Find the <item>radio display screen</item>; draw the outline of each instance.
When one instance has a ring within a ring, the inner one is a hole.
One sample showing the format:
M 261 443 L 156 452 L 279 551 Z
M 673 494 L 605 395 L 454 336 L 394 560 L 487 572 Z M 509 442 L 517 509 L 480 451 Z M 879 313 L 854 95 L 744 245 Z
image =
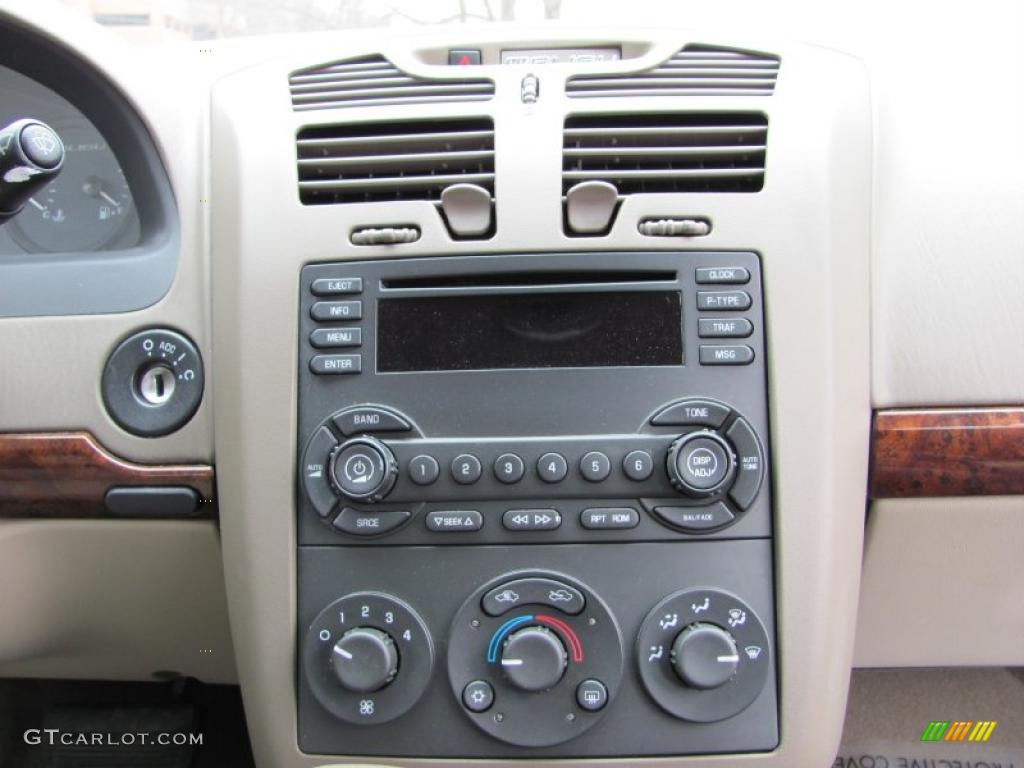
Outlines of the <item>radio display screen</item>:
M 636 291 L 474 295 L 433 297 L 381 298 L 377 306 L 377 371 L 384 372 L 681 365 L 683 361 L 681 294 L 677 291 Z

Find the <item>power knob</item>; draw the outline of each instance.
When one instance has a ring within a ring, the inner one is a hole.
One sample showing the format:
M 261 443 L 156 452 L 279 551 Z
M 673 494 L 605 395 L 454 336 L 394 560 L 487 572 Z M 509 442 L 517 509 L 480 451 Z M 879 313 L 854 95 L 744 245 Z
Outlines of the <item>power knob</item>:
M 363 693 L 379 690 L 387 685 L 394 679 L 398 669 L 398 654 L 393 640 L 386 632 L 370 627 L 357 627 L 345 633 L 334 646 L 331 657 L 331 665 L 337 679 L 346 690 Z
M 513 685 L 521 690 L 532 692 L 546 691 L 559 682 L 564 674 L 567 663 L 566 649 L 559 638 L 544 627 L 534 625 L 524 628 L 510 635 L 506 641 L 501 656 L 501 665 L 506 678 Z
M 330 459 L 329 476 L 332 485 L 337 493 L 357 502 L 377 502 L 384 498 L 392 489 L 396 481 L 398 473 L 397 463 L 391 450 L 377 439 L 370 437 L 357 437 L 343 443 L 335 449 Z
M 704 498 L 712 496 L 727 486 L 733 478 L 736 470 L 735 457 L 732 447 L 717 433 L 704 430 L 681 436 L 672 443 L 668 453 L 666 470 L 673 487 L 682 493 L 693 498 Z

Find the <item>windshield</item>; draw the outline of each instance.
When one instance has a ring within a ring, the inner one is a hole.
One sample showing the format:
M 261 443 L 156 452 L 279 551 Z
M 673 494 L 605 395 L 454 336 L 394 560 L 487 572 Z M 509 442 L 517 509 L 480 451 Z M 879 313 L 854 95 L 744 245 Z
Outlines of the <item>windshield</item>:
M 201 40 L 262 34 L 303 32 L 319 30 L 391 27 L 408 28 L 432 25 L 510 21 L 539 22 L 558 19 L 571 21 L 592 22 L 621 17 L 621 3 L 602 3 L 591 0 L 61 0 L 93 17 L 96 22 L 115 31 L 130 41 L 146 42 Z

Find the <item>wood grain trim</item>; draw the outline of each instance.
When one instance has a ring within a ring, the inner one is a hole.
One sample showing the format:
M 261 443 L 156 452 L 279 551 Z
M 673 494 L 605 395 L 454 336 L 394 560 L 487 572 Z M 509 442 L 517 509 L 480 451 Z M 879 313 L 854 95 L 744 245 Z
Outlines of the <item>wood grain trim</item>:
M 1024 494 L 1024 408 L 980 408 L 974 409 L 880 411 L 875 416 L 872 434 L 872 463 L 869 482 L 869 493 L 872 498 L 975 496 Z
M 198 492 L 201 499 L 197 516 L 212 515 L 214 492 L 214 468 L 208 465 L 143 465 L 120 459 L 107 451 L 87 432 L 0 434 L 0 518 L 19 517 L 83 518 L 110 517 L 103 502 L 107 490 L 114 486 L 190 486 Z

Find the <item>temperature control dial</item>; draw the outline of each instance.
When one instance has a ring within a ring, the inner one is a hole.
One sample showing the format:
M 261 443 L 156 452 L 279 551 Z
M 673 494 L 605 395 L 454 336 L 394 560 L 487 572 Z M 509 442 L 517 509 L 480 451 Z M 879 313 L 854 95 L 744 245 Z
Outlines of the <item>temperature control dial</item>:
M 384 498 L 391 490 L 396 482 L 398 471 L 397 463 L 391 450 L 377 439 L 370 437 L 358 437 L 342 443 L 331 456 L 329 476 L 333 486 L 338 493 L 354 501 L 363 502 L 376 502 Z
M 505 676 L 515 687 L 525 691 L 535 692 L 548 690 L 558 683 L 564 675 L 567 663 L 567 656 L 565 646 L 553 632 L 542 626 L 529 626 L 510 635 L 505 642 L 500 662 Z
M 584 585 L 561 574 L 541 571 L 522 571 L 506 574 L 483 585 L 466 600 L 453 620 L 448 641 L 448 672 L 452 690 L 466 716 L 485 733 L 507 744 L 530 748 L 549 747 L 576 738 L 595 725 L 608 709 L 620 687 L 623 662 L 621 638 L 613 616 L 601 598 Z
M 669 450 L 667 460 L 667 472 L 674 488 L 693 498 L 705 498 L 716 494 L 728 485 L 735 473 L 735 460 L 732 447 L 716 433 L 709 431 L 699 431 L 687 434 L 674 441 Z

